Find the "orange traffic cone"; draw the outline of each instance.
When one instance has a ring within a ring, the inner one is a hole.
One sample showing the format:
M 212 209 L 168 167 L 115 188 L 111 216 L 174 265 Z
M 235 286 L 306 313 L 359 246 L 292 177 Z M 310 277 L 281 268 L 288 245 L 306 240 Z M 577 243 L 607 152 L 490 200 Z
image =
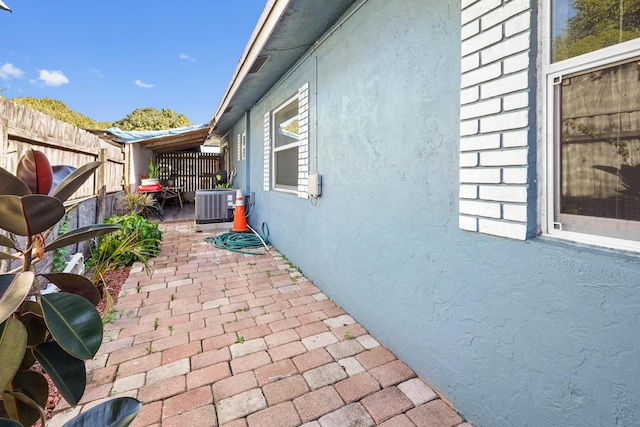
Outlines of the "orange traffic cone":
M 236 194 L 236 201 L 234 215 L 234 219 L 233 226 L 231 230 L 233 232 L 244 232 L 249 231 L 246 220 L 244 208 L 243 199 L 242 193 L 240 189 L 237 189 Z

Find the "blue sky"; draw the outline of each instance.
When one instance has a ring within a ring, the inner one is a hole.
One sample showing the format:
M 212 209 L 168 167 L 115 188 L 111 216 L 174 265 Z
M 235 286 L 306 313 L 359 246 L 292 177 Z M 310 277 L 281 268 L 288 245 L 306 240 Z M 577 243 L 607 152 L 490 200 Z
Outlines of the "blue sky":
M 71 109 L 97 121 L 113 121 L 121 119 L 137 108 L 167 108 L 186 115 L 194 125 L 205 123 L 211 119 L 267 0 L 112 0 L 106 1 L 76 0 L 3 0 L 12 10 L 13 14 L 0 10 L 0 91 L 5 98 L 22 97 L 49 98 L 61 100 Z

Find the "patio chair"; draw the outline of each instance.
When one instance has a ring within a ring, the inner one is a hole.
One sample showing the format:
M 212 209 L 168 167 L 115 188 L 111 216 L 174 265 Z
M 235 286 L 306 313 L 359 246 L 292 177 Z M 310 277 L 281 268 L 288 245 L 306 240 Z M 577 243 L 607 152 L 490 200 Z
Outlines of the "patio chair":
M 161 194 L 162 201 L 161 206 L 163 209 L 167 200 L 172 200 L 177 199 L 181 209 L 183 208 L 183 204 L 181 194 L 181 190 L 176 187 L 163 187 Z

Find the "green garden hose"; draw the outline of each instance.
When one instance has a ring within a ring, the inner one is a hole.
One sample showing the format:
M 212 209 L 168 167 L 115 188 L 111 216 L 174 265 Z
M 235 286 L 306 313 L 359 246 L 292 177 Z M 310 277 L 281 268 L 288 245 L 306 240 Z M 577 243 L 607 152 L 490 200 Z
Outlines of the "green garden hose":
M 267 224 L 263 222 L 262 227 L 263 236 L 251 229 L 254 233 L 242 232 L 231 232 L 225 233 L 212 237 L 205 238 L 205 240 L 213 243 L 215 247 L 228 250 L 239 253 L 253 255 L 260 255 L 263 253 L 257 252 L 253 252 L 246 250 L 254 248 L 266 247 L 266 242 L 268 242 L 269 232 Z

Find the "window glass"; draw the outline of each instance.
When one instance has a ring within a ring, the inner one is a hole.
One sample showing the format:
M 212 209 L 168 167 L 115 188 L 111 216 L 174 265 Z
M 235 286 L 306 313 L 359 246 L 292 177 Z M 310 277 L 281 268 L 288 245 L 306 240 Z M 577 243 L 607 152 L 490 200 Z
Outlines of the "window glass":
M 300 137 L 299 127 L 298 96 L 291 99 L 280 108 L 274 112 L 273 119 L 273 128 L 274 132 L 273 139 L 275 182 L 275 188 L 297 191 L 298 181 L 298 149 Z
M 275 153 L 275 161 L 276 185 L 292 187 L 293 189 L 297 189 L 298 181 L 298 151 L 297 147 L 279 151 Z
M 564 76 L 556 82 L 556 130 L 559 140 L 559 152 L 560 158 L 558 175 L 560 179 L 556 203 L 556 220 L 566 230 L 600 235 L 624 239 L 640 240 L 640 135 L 640 58 L 637 57 L 623 62 Z
M 556 62 L 640 37 L 640 0 L 552 0 L 552 56 L 552 62 Z
M 275 113 L 275 124 L 276 134 L 274 140 L 275 147 L 280 147 L 299 141 L 298 116 L 298 108 L 297 97 L 296 100 Z

